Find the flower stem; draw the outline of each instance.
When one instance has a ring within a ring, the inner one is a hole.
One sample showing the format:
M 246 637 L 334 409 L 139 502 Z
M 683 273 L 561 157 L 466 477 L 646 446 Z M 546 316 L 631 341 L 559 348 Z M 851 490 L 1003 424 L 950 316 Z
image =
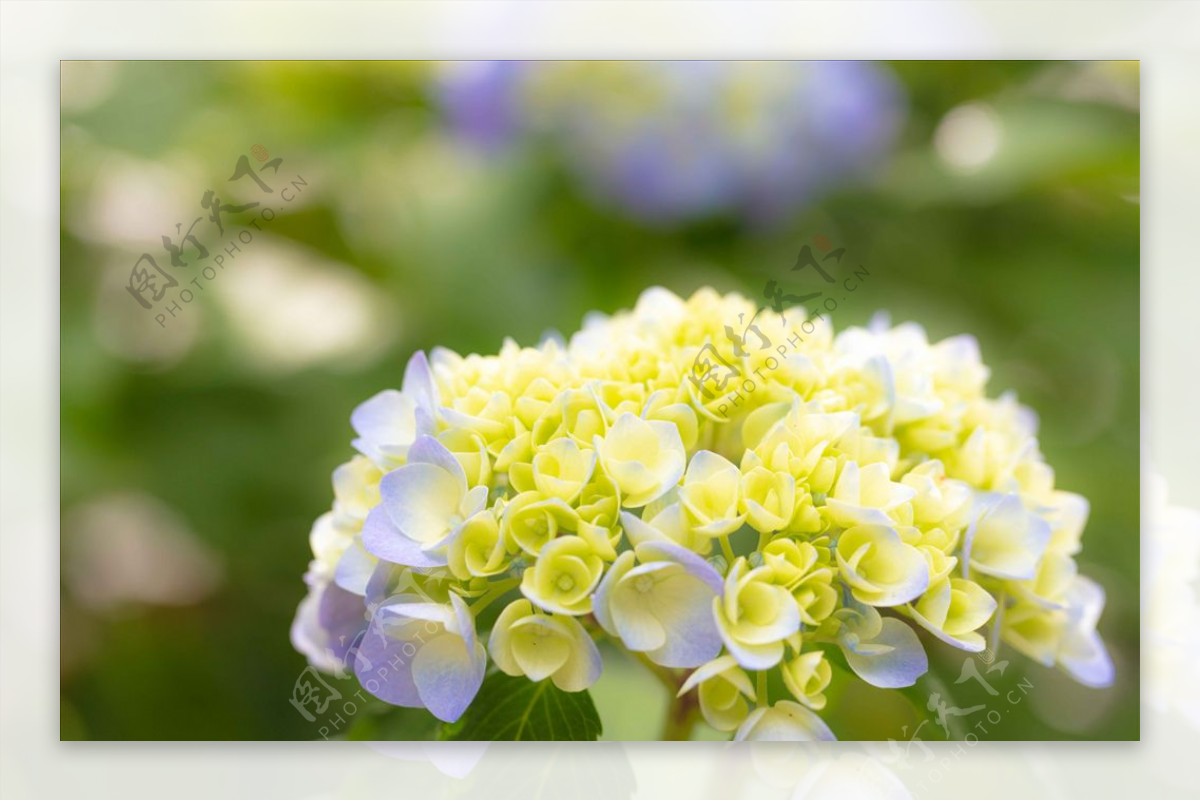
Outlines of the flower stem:
M 472 615 L 477 615 L 495 600 L 508 592 L 519 584 L 519 580 L 515 579 L 502 581 L 497 583 L 482 596 L 469 605 L 469 609 Z
M 772 533 L 770 532 L 760 532 L 757 545 L 756 550 L 761 553 L 767 544 L 771 541 Z
M 728 535 L 718 537 L 722 549 L 723 555 L 731 567 L 736 558 L 730 544 Z
M 656 664 L 641 652 L 629 652 L 659 679 L 668 693 L 669 698 L 666 718 L 659 740 L 689 740 L 693 729 L 699 717 L 698 696 L 695 689 L 680 696 L 679 692 L 684 680 L 683 675 L 676 671 Z
M 683 741 L 690 740 L 693 729 L 699 717 L 699 710 L 696 691 L 692 690 L 682 696 L 674 697 L 669 705 L 660 740 L 667 741 Z

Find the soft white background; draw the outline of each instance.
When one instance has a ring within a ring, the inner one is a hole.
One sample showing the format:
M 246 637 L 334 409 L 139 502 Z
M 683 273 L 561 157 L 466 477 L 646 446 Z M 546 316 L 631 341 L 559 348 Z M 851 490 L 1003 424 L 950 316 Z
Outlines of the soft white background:
M 1144 447 L 1143 553 L 1161 544 L 1168 561 L 1182 557 L 1200 535 L 1195 518 L 1165 513 L 1148 499 L 1152 473 L 1165 475 L 1173 504 L 1200 508 L 1196 354 L 1200 341 L 1196 187 L 1200 184 L 1200 6 L 1144 2 L 861 2 L 773 4 L 577 2 L 471 3 L 6 3 L 0 6 L 0 327 L 0 500 L 0 793 L 6 796 L 204 797 L 245 796 L 759 797 L 858 796 L 881 797 L 1198 797 L 1200 788 L 1194 752 L 1200 733 L 1179 710 L 1178 698 L 1195 695 L 1200 669 L 1186 658 L 1175 660 L 1174 676 L 1145 670 L 1142 743 L 1022 743 L 938 744 L 933 761 L 915 748 L 905 763 L 884 748 L 858 744 L 766 747 L 688 744 L 519 745 L 58 743 L 58 678 L 58 59 L 96 58 L 476 58 L 480 57 L 929 58 L 1129 58 L 1142 60 L 1143 165 L 1142 296 Z M 1151 638 L 1144 625 L 1144 663 L 1172 654 Z M 1161 539 L 1169 518 L 1174 539 Z

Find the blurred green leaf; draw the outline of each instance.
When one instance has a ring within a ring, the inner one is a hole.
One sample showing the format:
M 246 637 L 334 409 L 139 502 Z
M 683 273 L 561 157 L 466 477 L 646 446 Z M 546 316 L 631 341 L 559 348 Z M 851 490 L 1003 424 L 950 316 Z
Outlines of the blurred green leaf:
M 436 732 L 438 723 L 427 710 L 393 706 L 373 699 L 358 712 L 345 732 L 345 739 L 355 741 L 399 741 L 423 739 L 432 739 Z

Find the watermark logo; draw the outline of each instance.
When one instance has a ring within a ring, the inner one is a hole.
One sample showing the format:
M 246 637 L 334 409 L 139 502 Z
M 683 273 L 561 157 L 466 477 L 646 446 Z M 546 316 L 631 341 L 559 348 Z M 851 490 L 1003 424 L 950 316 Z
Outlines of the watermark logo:
M 346 644 L 346 636 L 338 644 L 346 647 L 343 657 L 336 654 L 331 647 L 326 649 L 327 662 L 335 666 L 331 673 L 332 678 L 341 681 L 355 680 L 369 693 L 376 695 L 390 676 L 404 671 L 427 639 L 442 632 L 441 624 L 431 621 L 413 622 L 403 628 L 403 640 L 396 651 L 378 663 L 372 662 L 361 649 L 367 636 L 376 636 L 388 645 L 388 636 L 381 627 L 371 626 L 371 622 L 386 599 L 364 600 L 363 626 Z M 326 740 L 344 730 L 358 713 L 371 699 L 358 688 L 344 692 L 310 664 L 300 672 L 292 688 L 290 703 L 308 722 L 317 725 L 317 735 Z M 424 602 L 435 603 L 410 569 L 404 569 L 394 576 L 387 598 L 399 595 L 417 596 Z
M 989 649 L 973 657 L 969 656 L 964 659 L 954 686 L 973 683 L 989 696 L 989 701 L 961 708 L 954 704 L 945 688 L 932 690 L 926 701 L 926 708 L 933 717 L 920 722 L 910 734 L 906 725 L 901 731 L 903 739 L 887 738 L 891 761 L 909 761 L 914 745 L 921 754 L 921 762 L 928 764 L 918 790 L 923 790 L 940 782 L 967 750 L 978 744 L 1011 712 L 1023 702 L 1035 685 L 1026 677 L 1019 678 L 1014 686 L 1003 693 L 994 684 L 997 675 L 1003 677 L 1009 665 L 1007 660 L 995 661 L 995 653 Z M 953 749 L 939 757 L 919 735 L 928 724 L 932 732 L 940 728 L 944 739 L 956 742 Z
M 770 303 L 758 307 L 747 322 L 740 313 L 737 326 L 724 325 L 724 334 L 730 345 L 735 359 L 745 359 L 753 354 L 774 349 L 780 356 L 767 355 L 764 365 L 753 370 L 760 380 L 764 380 L 764 370 L 773 372 L 788 355 L 816 330 L 816 321 L 823 319 L 823 313 L 833 313 L 871 274 L 861 263 L 856 270 L 842 279 L 840 285 L 845 294 L 838 299 L 827 286 L 822 290 L 800 294 L 787 293 L 775 279 L 767 279 L 762 296 Z M 717 415 L 724 418 L 729 411 L 741 405 L 747 395 L 755 391 L 759 383 L 744 373 L 740 366 L 725 358 L 712 342 L 705 342 L 695 357 L 688 379 L 703 397 L 715 403 Z M 802 247 L 790 272 L 810 270 L 826 284 L 837 284 L 838 280 L 829 270 L 837 271 L 846 253 L 845 247 L 834 248 L 826 236 L 816 235 L 811 245 L 807 244 Z M 792 331 L 785 343 L 775 343 L 757 323 L 759 316 L 769 308 L 784 321 L 787 308 L 807 303 L 823 297 L 818 309 L 800 324 L 801 332 Z M 741 383 L 730 392 L 730 386 L 739 379 Z
M 292 203 L 307 186 L 307 181 L 299 173 L 292 179 L 280 179 L 281 157 L 272 158 L 264 145 L 255 144 L 250 153 L 263 165 L 256 170 L 244 153 L 237 160 L 227 184 L 249 179 L 262 194 L 271 196 L 270 200 L 235 204 L 223 201 L 215 189 L 206 189 L 200 197 L 200 208 L 208 213 L 197 215 L 185 229 L 182 222 L 176 224 L 174 236 L 162 235 L 162 251 L 156 255 L 148 251 L 141 254 L 132 267 L 126 287 L 127 291 L 143 310 L 154 312 L 160 327 L 165 327 L 169 317 L 174 319 L 197 295 L 186 283 L 202 293 L 206 282 L 210 282 L 254 240 L 254 231 L 263 232 L 262 224 L 272 222 L 283 207 L 270 205 L 276 198 L 284 204 Z M 245 224 L 224 243 L 210 247 L 213 227 L 217 237 L 226 237 L 226 225 L 241 220 Z M 267 170 L 271 171 L 269 184 L 262 176 Z M 198 274 L 186 281 L 189 272 Z M 169 264 L 170 270 L 159 263 Z
M 323 716 L 334 702 L 342 699 L 342 693 L 325 680 L 323 676 L 313 667 L 309 666 L 304 669 L 295 683 L 290 702 L 308 722 L 316 722 L 318 716 Z

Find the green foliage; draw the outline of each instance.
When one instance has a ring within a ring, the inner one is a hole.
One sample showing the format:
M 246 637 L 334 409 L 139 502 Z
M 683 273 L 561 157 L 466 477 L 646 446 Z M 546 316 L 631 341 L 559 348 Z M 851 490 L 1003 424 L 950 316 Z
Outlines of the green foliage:
M 487 677 L 478 695 L 461 720 L 445 729 L 444 739 L 468 741 L 511 740 L 538 741 L 571 740 L 597 740 L 602 732 L 601 720 L 588 691 L 570 693 L 560 690 L 550 681 L 533 682 L 523 677 L 512 677 L 497 671 Z
M 426 710 L 393 706 L 368 696 L 367 700 L 340 736 L 349 741 L 391 741 L 435 739 L 441 724 Z

